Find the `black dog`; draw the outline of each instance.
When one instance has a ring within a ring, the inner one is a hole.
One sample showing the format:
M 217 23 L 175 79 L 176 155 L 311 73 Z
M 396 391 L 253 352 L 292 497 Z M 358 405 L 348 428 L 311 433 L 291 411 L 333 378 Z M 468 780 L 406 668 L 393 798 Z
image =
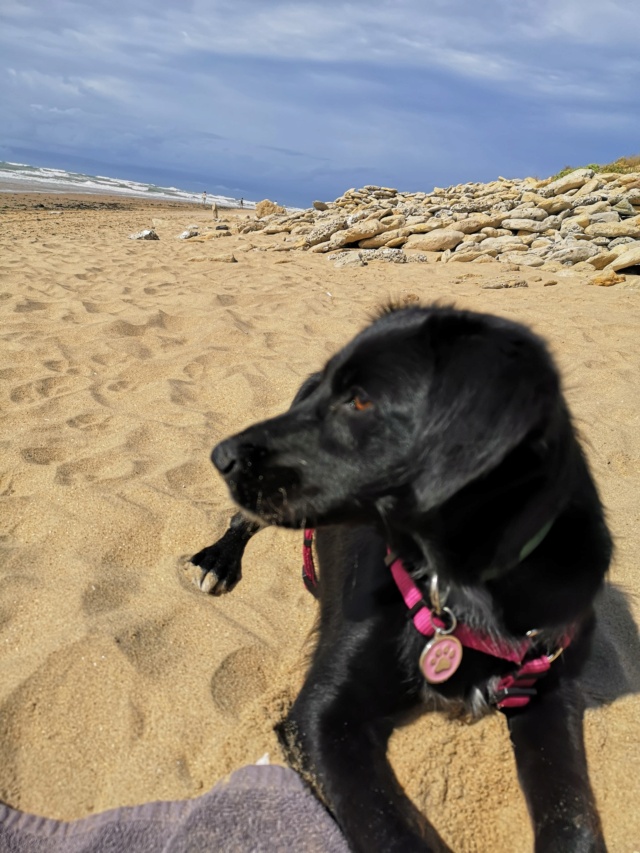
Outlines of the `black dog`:
M 302 691 L 277 731 L 288 758 L 334 815 L 353 851 L 423 851 L 437 844 L 435 830 L 412 808 L 386 759 L 387 742 L 395 723 L 421 706 L 477 716 L 497 706 L 507 717 L 520 780 L 533 821 L 537 851 L 603 851 L 606 847 L 588 778 L 582 731 L 583 704 L 576 680 L 589 653 L 594 620 L 592 605 L 608 568 L 612 547 L 601 504 L 571 422 L 554 364 L 542 341 L 527 329 L 506 319 L 441 307 L 389 308 L 302 386 L 289 411 L 224 441 L 213 450 L 212 460 L 248 517 L 236 515 L 223 538 L 191 559 L 213 583 L 212 593 L 228 592 L 239 580 L 242 553 L 249 538 L 265 523 L 292 528 L 317 527 L 320 611 L 318 644 Z

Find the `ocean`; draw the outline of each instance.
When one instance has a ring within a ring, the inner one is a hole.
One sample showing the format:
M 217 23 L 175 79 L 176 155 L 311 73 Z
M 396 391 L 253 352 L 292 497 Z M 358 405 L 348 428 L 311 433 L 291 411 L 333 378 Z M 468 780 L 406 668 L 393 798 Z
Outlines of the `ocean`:
M 32 166 L 25 164 L 0 161 L 0 192 L 84 193 L 118 195 L 195 203 L 201 202 L 203 194 L 182 190 L 175 187 L 165 187 L 128 180 L 104 176 L 97 176 L 57 169 Z M 211 194 L 207 194 L 207 202 L 211 204 L 215 202 L 219 207 L 239 207 L 240 199 Z M 243 200 L 244 208 L 251 209 L 255 208 L 255 202 Z

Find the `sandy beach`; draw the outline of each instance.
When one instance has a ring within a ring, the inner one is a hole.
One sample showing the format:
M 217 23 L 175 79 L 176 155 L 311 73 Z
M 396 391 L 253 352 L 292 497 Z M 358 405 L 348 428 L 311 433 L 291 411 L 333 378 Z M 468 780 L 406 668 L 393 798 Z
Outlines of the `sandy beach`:
M 506 264 L 372 263 L 360 268 L 336 269 L 325 255 L 284 250 L 280 235 L 236 232 L 252 211 L 222 210 L 216 224 L 209 208 L 106 196 L 2 193 L 0 208 L 0 799 L 19 809 L 66 820 L 122 805 L 199 795 L 232 770 L 268 753 L 272 762 L 283 761 L 272 728 L 302 684 L 316 605 L 300 581 L 301 535 L 267 529 L 247 547 L 242 583 L 226 598 L 207 597 L 197 589 L 183 559 L 220 536 L 234 507 L 208 459 L 212 445 L 228 434 L 285 408 L 302 380 L 359 330 L 380 303 L 393 299 L 448 302 L 525 321 L 548 340 L 564 375 L 566 392 L 604 501 L 617 547 L 610 578 L 616 588 L 606 601 L 608 650 L 602 660 L 611 680 L 586 714 L 586 734 L 590 771 L 611 852 L 631 853 L 640 849 L 640 698 L 626 687 L 634 677 L 639 642 L 633 623 L 610 608 L 624 593 L 634 620 L 640 619 L 640 393 L 640 275 L 612 287 L 590 286 L 585 272 L 508 268 Z M 408 793 L 456 852 L 530 851 L 533 840 L 504 721 L 498 714 L 469 727 L 432 714 L 395 733 L 391 747 L 392 764 Z M 228 224 L 230 235 L 197 242 L 176 239 L 188 225 Z M 128 235 L 153 226 L 159 241 L 132 241 Z M 482 285 L 515 279 L 528 286 L 491 290 Z

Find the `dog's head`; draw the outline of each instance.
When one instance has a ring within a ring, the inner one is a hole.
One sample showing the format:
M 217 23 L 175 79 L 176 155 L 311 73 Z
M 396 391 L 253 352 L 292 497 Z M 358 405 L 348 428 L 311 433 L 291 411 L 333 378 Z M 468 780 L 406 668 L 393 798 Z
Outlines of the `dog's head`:
M 398 524 L 434 511 L 462 489 L 495 469 L 516 448 L 528 442 L 543 459 L 559 427 L 569 425 L 557 372 L 543 342 L 526 328 L 509 320 L 445 307 L 411 307 L 387 310 L 328 362 L 323 371 L 306 382 L 288 412 L 257 424 L 217 445 L 211 456 L 239 505 L 266 522 L 292 528 L 312 524 L 373 521 L 395 517 Z

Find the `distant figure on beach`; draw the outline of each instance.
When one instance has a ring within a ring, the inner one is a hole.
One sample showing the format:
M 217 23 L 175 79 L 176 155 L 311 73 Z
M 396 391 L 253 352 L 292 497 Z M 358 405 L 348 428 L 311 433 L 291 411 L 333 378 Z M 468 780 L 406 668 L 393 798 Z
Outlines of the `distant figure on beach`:
M 240 200 L 240 208 L 243 208 L 244 206 L 244 200 L 242 197 Z
M 216 220 L 218 219 L 218 210 L 217 203 L 213 201 L 212 208 L 212 218 Z
M 206 206 L 207 198 L 207 192 L 205 191 L 203 191 L 202 196 L 202 201 L 203 207 Z

